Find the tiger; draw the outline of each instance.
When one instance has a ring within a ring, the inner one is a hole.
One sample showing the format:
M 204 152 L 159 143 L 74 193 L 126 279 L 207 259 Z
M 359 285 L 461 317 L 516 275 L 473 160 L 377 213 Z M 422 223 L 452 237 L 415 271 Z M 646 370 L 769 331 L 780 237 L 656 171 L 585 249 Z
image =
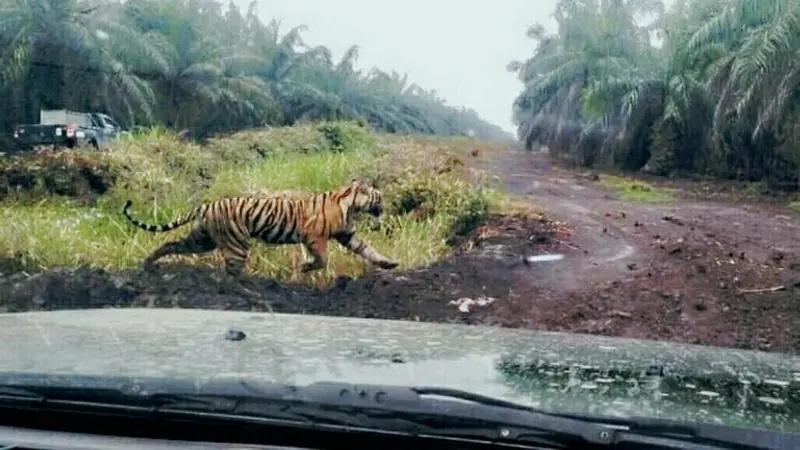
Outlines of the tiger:
M 302 196 L 276 195 L 272 196 L 230 197 L 201 204 L 169 223 L 162 225 L 150 225 L 135 219 L 129 211 L 133 201 L 127 200 L 122 209 L 123 215 L 137 227 L 150 232 L 167 232 L 195 220 L 196 226 L 186 238 L 165 243 L 146 258 L 144 262 L 145 269 L 152 269 L 157 260 L 168 255 L 201 254 L 219 249 L 223 258 L 226 272 L 233 277 L 237 277 L 243 273 L 250 255 L 250 239 L 257 239 L 271 245 L 300 244 L 307 249 L 312 259 L 302 263 L 300 270 L 304 273 L 325 268 L 327 264 L 325 255 L 328 241 L 333 239 L 350 251 L 383 269 L 394 269 L 399 263 L 381 254 L 355 233 L 354 218 L 365 212 L 372 216 L 374 222 L 379 222 L 383 214 L 382 193 L 377 187 L 352 180 L 349 184 L 334 190 Z

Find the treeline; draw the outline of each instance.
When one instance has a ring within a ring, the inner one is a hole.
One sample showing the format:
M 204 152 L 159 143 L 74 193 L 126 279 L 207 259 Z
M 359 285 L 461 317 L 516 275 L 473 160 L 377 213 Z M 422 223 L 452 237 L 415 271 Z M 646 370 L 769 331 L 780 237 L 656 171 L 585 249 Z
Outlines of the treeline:
M 365 72 L 354 69 L 359 47 L 353 46 L 336 62 L 326 46 L 309 46 L 302 41 L 303 26 L 283 31 L 276 20 L 265 24 L 256 15 L 256 2 L 243 12 L 230 2 L 227 6 L 211 0 L 6 0 L 0 12 L 0 125 L 5 132 L 16 123 L 37 122 L 40 108 L 66 108 L 79 111 L 106 111 L 126 126 L 164 125 L 177 130 L 187 129 L 196 137 L 266 125 L 290 125 L 304 120 L 360 119 L 383 131 L 448 135 L 472 135 L 483 138 L 510 138 L 502 129 L 481 119 L 474 110 L 449 106 L 435 92 L 410 83 L 404 75 L 375 69 Z
M 508 65 L 526 86 L 513 104 L 519 139 L 529 148 L 545 146 L 551 151 L 586 166 L 610 165 L 629 170 L 647 170 L 662 174 L 706 174 L 740 179 L 768 181 L 772 186 L 797 189 L 800 172 L 800 2 L 793 0 L 676 0 L 669 9 L 659 0 L 560 0 L 554 15 L 559 31 L 548 35 L 539 24 L 527 31 L 538 47 L 530 59 Z

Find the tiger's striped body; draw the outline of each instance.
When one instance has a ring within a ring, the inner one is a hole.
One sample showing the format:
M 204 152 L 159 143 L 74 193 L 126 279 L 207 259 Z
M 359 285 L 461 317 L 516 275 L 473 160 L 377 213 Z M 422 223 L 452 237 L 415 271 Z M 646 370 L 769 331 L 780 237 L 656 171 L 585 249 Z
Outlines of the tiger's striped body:
M 152 225 L 141 222 L 131 216 L 129 211 L 132 201 L 128 200 L 122 210 L 126 218 L 139 228 L 152 232 L 165 232 L 194 221 L 198 223 L 187 237 L 181 240 L 168 242 L 151 254 L 145 261 L 145 267 L 151 267 L 158 259 L 171 254 L 202 254 L 219 248 L 225 261 L 227 272 L 234 276 L 241 275 L 250 253 L 250 239 L 258 239 L 267 244 L 303 244 L 313 259 L 302 264 L 301 271 L 306 272 L 326 267 L 325 254 L 328 240 L 333 239 L 351 251 L 382 268 L 389 269 L 397 267 L 396 262 L 380 254 L 367 243 L 355 235 L 354 218 L 365 211 L 377 219 L 382 215 L 382 193 L 377 189 L 355 181 L 337 190 L 297 198 L 288 196 L 250 197 L 233 197 L 203 204 L 165 225 Z

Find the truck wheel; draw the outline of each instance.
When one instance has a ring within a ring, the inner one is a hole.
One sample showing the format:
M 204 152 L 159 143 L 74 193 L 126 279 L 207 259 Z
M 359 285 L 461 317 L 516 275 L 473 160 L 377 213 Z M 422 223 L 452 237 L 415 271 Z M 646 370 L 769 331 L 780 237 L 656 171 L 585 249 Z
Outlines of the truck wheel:
M 94 139 L 91 139 L 89 142 L 93 149 L 98 150 L 99 148 L 98 142 Z

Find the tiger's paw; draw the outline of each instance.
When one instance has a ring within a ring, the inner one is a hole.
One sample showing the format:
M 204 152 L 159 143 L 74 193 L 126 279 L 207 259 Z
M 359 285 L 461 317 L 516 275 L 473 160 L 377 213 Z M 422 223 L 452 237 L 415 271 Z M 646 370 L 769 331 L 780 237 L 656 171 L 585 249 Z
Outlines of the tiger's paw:
M 385 261 L 380 261 L 376 263 L 377 266 L 383 269 L 393 269 L 397 267 L 398 267 L 399 263 L 395 261 L 389 260 L 383 260 Z

